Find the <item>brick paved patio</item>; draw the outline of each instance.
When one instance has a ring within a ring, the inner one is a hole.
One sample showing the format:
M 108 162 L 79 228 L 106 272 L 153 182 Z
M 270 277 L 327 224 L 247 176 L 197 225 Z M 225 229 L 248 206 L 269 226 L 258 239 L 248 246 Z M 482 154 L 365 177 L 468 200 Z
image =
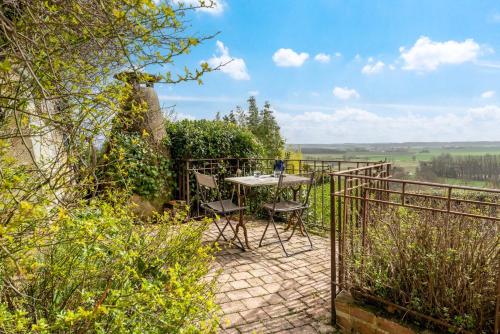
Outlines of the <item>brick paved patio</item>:
M 217 295 L 217 300 L 222 309 L 221 333 L 333 333 L 333 328 L 329 326 L 330 312 L 330 257 L 329 239 L 311 235 L 315 248 L 311 251 L 285 257 L 279 243 L 258 248 L 258 242 L 264 230 L 265 222 L 251 222 L 247 224 L 250 244 L 254 249 L 244 252 L 234 247 L 224 249 L 219 252 L 214 269 L 214 274 L 219 273 L 217 279 L 219 291 Z M 307 238 L 297 234 L 286 245 L 291 252 L 307 249 Z M 277 240 L 274 230 L 270 229 L 265 237 L 268 242 Z M 207 238 L 214 238 L 216 229 L 213 224 Z M 281 233 L 282 228 L 278 227 Z

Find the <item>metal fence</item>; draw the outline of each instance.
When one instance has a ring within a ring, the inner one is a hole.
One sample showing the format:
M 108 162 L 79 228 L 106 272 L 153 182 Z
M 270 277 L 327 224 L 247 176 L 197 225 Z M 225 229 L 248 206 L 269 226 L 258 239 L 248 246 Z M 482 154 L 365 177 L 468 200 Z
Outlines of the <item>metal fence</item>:
M 331 204 L 331 230 L 332 321 L 335 319 L 335 298 L 343 289 L 374 303 L 385 305 L 437 327 L 458 332 L 479 332 L 478 327 L 487 332 L 500 333 L 500 257 L 499 253 L 500 237 L 500 190 L 458 186 L 415 181 L 390 179 L 390 164 L 380 164 L 346 171 L 335 172 L 330 174 Z M 425 303 L 427 293 L 434 293 L 439 283 L 444 287 L 429 299 L 432 307 L 453 299 L 461 300 L 462 304 L 451 306 L 450 313 L 454 308 L 477 312 L 470 316 L 477 321 L 476 328 L 467 328 L 467 322 L 460 324 L 456 317 L 448 319 L 439 312 L 432 314 L 422 305 L 415 302 Z M 412 281 L 413 277 L 420 277 L 420 282 Z M 429 258 L 421 258 L 427 251 Z M 438 277 L 431 276 L 436 272 L 441 273 Z M 447 268 L 439 268 L 441 262 Z
M 239 175 L 244 176 L 253 175 L 253 171 L 259 171 L 264 174 L 269 174 L 273 173 L 274 159 L 234 158 L 222 158 L 218 159 L 193 159 L 176 162 L 178 172 L 177 176 L 178 188 L 177 198 L 185 201 L 189 204 L 192 216 L 199 216 L 203 213 L 200 209 L 194 175 L 194 171 L 217 176 L 225 196 L 230 196 L 232 189 L 231 185 L 223 182 L 225 177 Z M 302 159 L 300 160 L 285 160 L 285 172 L 291 174 L 298 174 L 307 173 L 313 170 L 317 172 L 317 184 L 311 189 L 310 200 L 310 208 L 305 215 L 305 222 L 311 227 L 325 230 L 329 230 L 330 216 L 330 192 L 329 174 L 336 171 L 352 169 L 378 164 L 381 162 L 365 161 L 327 160 L 312 160 Z M 259 214 L 260 206 L 266 198 L 266 191 L 271 191 L 271 189 L 258 190 L 260 196 L 249 197 L 247 203 L 250 207 L 250 214 Z

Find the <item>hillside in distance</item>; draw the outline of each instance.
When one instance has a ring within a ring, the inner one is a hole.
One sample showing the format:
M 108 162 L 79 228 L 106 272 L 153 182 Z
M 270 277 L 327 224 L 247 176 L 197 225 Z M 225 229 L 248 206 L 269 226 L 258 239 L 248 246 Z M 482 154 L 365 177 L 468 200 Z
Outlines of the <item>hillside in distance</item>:
M 500 162 L 500 142 L 487 142 L 415 142 L 393 143 L 369 143 L 363 144 L 357 143 L 335 144 L 289 144 L 288 149 L 301 152 L 304 159 L 333 160 L 383 161 L 387 161 L 393 164 L 395 175 L 399 178 L 417 179 L 427 181 L 440 182 L 483 187 L 497 187 L 500 179 L 500 168 L 493 172 L 493 182 L 488 181 L 471 179 L 443 177 L 433 171 L 429 166 L 433 165 L 432 162 L 449 155 L 448 161 L 468 159 L 479 161 L 488 161 L 491 156 Z M 461 168 L 454 162 L 450 162 L 452 168 Z

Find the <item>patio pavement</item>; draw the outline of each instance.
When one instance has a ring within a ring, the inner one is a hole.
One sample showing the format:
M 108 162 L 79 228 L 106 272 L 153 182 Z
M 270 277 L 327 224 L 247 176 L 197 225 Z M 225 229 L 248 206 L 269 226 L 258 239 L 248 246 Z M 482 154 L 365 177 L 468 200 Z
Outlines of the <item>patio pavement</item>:
M 286 257 L 279 242 L 258 248 L 258 244 L 266 223 L 261 220 L 247 223 L 249 241 L 253 249 L 244 252 L 233 246 L 223 248 L 217 255 L 212 274 L 219 273 L 217 278 L 218 286 L 217 301 L 222 308 L 221 333 L 333 333 L 333 328 L 329 325 L 330 317 L 330 247 L 328 238 L 311 235 L 314 246 L 313 250 Z M 309 248 L 307 238 L 301 236 L 297 232 L 290 242 L 285 243 L 285 247 L 292 252 Z M 274 230 L 271 226 L 263 243 L 277 240 Z M 212 224 L 206 240 L 214 240 L 217 228 Z M 281 224 L 278 228 L 281 235 L 282 229 Z M 286 236 L 290 232 L 284 232 Z M 226 232 L 229 238 L 230 233 Z

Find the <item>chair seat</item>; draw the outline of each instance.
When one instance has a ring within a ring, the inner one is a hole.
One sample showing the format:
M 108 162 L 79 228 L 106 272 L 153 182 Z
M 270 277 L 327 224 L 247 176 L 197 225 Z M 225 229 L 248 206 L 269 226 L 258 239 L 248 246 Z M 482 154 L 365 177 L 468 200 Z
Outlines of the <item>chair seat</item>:
M 245 207 L 241 207 L 233 203 L 232 200 L 228 199 L 226 200 L 222 200 L 222 207 L 221 205 L 221 201 L 217 201 L 205 203 L 202 204 L 201 207 L 206 209 L 208 208 L 216 212 L 217 213 L 229 213 L 237 211 L 245 210 L 247 208 Z
M 289 200 L 286 200 L 282 201 L 276 202 L 275 207 L 275 212 L 289 212 L 307 208 L 307 206 L 304 206 L 302 203 L 294 201 Z M 274 203 L 267 203 L 263 205 L 263 207 L 268 210 L 273 210 Z

